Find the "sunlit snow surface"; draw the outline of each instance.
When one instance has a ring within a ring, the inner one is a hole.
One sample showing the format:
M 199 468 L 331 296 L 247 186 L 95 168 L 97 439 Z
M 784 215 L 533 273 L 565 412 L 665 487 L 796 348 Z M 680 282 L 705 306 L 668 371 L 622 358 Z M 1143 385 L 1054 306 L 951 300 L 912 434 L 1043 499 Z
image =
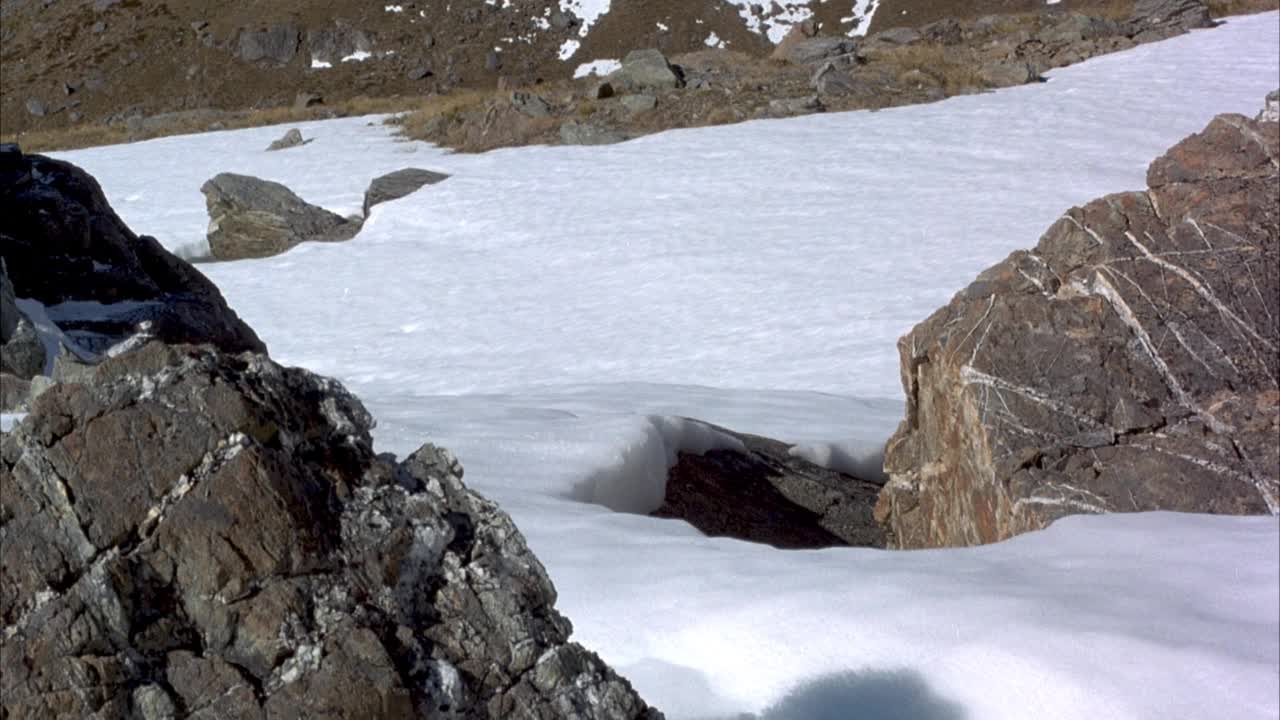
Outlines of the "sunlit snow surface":
M 404 454 L 428 438 L 457 451 L 473 485 L 509 510 L 554 578 L 577 639 L 602 654 L 673 718 L 732 717 L 1020 720 L 1280 717 L 1280 533 L 1275 519 L 1155 515 L 1072 518 L 1000 545 L 976 549 L 901 553 L 846 550 L 791 552 L 703 537 L 683 524 L 624 514 L 578 500 L 659 491 L 666 458 L 689 438 L 669 416 L 686 415 L 807 445 L 812 454 L 871 460 L 902 413 L 895 340 L 990 264 L 1029 245 L 1068 207 L 1109 192 L 1143 187 L 1149 160 L 1223 110 L 1253 114 L 1278 80 L 1280 30 L 1274 12 L 1053 72 L 1048 83 L 922 106 L 671 132 L 609 147 L 523 148 L 466 157 L 395 139 L 365 118 L 299 125 L 312 144 L 276 153 L 262 152 L 281 127 L 217 133 L 60 154 L 93 172 L 129 225 L 175 249 L 200 247 L 207 220 L 199 185 L 218 171 L 242 172 L 284 182 L 305 198 L 345 214 L 357 211 L 370 178 L 407 165 L 444 170 L 453 178 L 378 208 L 359 236 L 348 244 L 305 245 L 277 258 L 201 266 L 281 360 L 341 378 L 375 413 L 379 448 Z

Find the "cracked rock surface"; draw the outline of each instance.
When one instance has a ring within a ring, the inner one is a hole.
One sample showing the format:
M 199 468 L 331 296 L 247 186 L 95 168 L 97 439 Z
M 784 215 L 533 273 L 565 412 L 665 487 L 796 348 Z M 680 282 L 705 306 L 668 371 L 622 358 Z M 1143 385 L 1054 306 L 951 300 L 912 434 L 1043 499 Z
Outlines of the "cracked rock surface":
M 1069 211 L 1047 231 L 1033 251 L 1019 251 L 981 274 L 972 284 L 898 342 L 908 415 L 886 448 L 886 471 L 892 476 L 876 503 L 877 518 L 886 526 L 893 546 L 909 548 L 982 544 L 1041 528 L 1064 514 L 1160 510 L 1244 514 L 1280 512 L 1280 165 L 1280 124 L 1221 114 L 1205 130 L 1178 143 L 1148 168 L 1148 190 L 1111 195 Z
M 461 483 L 462 469 L 450 453 L 427 444 L 402 462 L 372 452 L 369 414 L 337 383 L 300 369 L 282 368 L 263 355 L 152 343 L 99 364 L 82 380 L 59 383 L 33 401 L 32 413 L 0 442 L 0 667 L 0 714 L 6 717 L 163 718 L 660 718 L 594 654 L 567 640 L 572 626 L 554 609 L 555 589 L 507 515 Z

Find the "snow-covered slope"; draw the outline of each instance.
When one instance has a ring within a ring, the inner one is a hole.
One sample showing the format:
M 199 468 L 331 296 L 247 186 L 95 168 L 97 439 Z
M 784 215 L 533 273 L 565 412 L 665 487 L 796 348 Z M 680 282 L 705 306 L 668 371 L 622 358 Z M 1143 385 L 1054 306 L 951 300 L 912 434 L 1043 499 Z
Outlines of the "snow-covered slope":
M 453 178 L 377 209 L 361 234 L 348 244 L 304 245 L 278 258 L 202 266 L 280 360 L 342 378 L 374 411 L 380 448 L 403 453 L 430 439 L 458 451 L 472 484 L 508 508 L 549 570 L 580 641 L 599 651 L 671 717 L 882 718 L 1012 719 L 1280 718 L 1280 528 L 1274 518 L 1225 518 L 1163 514 L 1077 518 L 990 548 L 904 553 L 846 550 L 791 552 L 701 536 L 686 525 L 608 510 L 659 488 L 669 453 L 689 442 L 715 442 L 664 416 L 685 415 L 812 446 L 852 462 L 874 454 L 901 415 L 895 339 L 993 262 L 1029 244 L 1067 207 L 1112 191 L 1142 187 L 1148 161 L 1221 111 L 1253 112 L 1277 82 L 1280 35 L 1272 12 L 1056 71 L 1047 83 L 922 106 L 673 132 L 608 147 L 522 148 L 466 157 L 396 140 L 376 121 L 348 119 L 301 126 L 314 143 L 280 153 L 261 152 L 280 127 L 202 135 L 60 154 L 94 173 L 127 223 L 175 248 L 198 247 L 206 221 L 199 185 L 218 171 L 244 172 L 284 182 L 309 201 L 350 213 L 370 177 L 409 165 L 444 170 Z

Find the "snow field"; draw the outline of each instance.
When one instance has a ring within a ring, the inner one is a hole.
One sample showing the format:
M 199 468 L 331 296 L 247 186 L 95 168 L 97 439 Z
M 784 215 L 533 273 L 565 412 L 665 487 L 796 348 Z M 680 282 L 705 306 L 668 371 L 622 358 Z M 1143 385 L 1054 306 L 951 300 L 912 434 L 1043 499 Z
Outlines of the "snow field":
M 870 464 L 902 415 L 895 340 L 988 266 L 1035 240 L 1065 209 L 1109 192 L 1141 188 L 1150 159 L 1221 112 L 1256 113 L 1280 66 L 1278 15 L 1269 13 L 1052 72 L 1050 82 L 920 106 L 669 132 L 610 147 L 523 147 L 467 157 L 396 139 L 375 118 L 298 124 L 312 144 L 278 153 L 262 152 L 281 127 L 180 137 L 58 154 L 92 171 L 130 227 L 180 251 L 200 253 L 207 220 L 199 185 L 220 171 L 240 172 L 283 182 L 307 200 L 344 214 L 355 212 L 370 178 L 409 165 L 450 172 L 451 179 L 375 209 L 361 234 L 347 244 L 306 244 L 276 258 L 200 266 L 281 361 L 340 378 L 374 412 L 378 449 L 404 454 L 429 439 L 458 453 L 470 484 L 507 508 L 550 573 L 580 642 L 598 651 L 672 719 L 725 718 L 748 712 L 775 720 L 857 717 L 998 720 L 1280 717 L 1280 528 L 1276 519 L 1164 514 L 1068 518 L 1045 531 L 984 548 L 898 553 L 863 550 L 791 551 L 703 537 L 685 524 L 627 513 L 652 506 L 673 451 L 709 447 L 723 439 L 677 417 L 691 417 L 800 444 L 797 452 L 845 466 Z

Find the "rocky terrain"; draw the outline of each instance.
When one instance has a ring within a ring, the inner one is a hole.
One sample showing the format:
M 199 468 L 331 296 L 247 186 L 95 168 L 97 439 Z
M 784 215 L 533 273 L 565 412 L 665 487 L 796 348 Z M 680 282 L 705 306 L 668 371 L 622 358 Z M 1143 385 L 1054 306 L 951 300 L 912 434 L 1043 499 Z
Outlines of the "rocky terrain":
M 554 609 L 555 589 L 506 513 L 462 485 L 462 468 L 449 452 L 427 444 L 402 461 L 373 452 L 370 413 L 335 381 L 273 363 L 260 342 L 197 271 L 122 225 L 91 177 L 73 166 L 6 147 L 1 201 L 7 219 L 0 256 L 11 272 L 0 275 L 4 370 L 55 366 L 55 378 L 29 401 L 29 414 L 0 441 L 0 713 L 5 717 L 192 718 L 661 718 L 594 654 L 568 640 L 572 624 Z M 130 307 L 128 321 L 110 311 Z
M 885 466 L 892 477 L 879 498 L 876 514 L 889 530 L 891 546 L 909 548 L 966 545 L 998 541 L 1070 514 L 1156 510 L 1242 514 L 1280 512 L 1280 219 L 1280 125 L 1265 111 L 1257 119 L 1221 114 L 1202 132 L 1186 139 L 1150 165 L 1147 190 L 1113 195 L 1067 211 L 1031 251 L 1019 251 L 987 271 L 898 343 L 908 416 L 888 444 Z
M 369 4 L 347 1 L 208 4 L 191 0 L 145 3 L 134 0 L 99 0 L 89 3 L 6 0 L 0 4 L 0 59 L 6 69 L 0 82 L 0 134 L 13 139 L 35 131 L 53 145 L 73 142 L 59 130 L 100 128 L 84 137 L 107 141 L 254 122 L 254 113 L 291 108 L 295 116 L 452 106 L 446 98 L 460 89 L 527 88 L 560 84 L 582 73 L 605 72 L 633 50 L 651 48 L 677 59 L 695 75 L 691 87 L 715 89 L 685 109 L 660 110 L 633 130 L 732 121 L 756 115 L 773 100 L 784 114 L 815 105 L 795 102 L 823 67 L 777 68 L 766 61 L 795 27 L 845 42 L 900 28 L 918 28 L 944 19 L 974 21 L 995 15 L 1033 19 L 1032 35 L 1077 11 L 1125 25 L 1130 17 L 1158 18 L 1160 26 L 1199 27 L 1206 4 L 1190 0 L 1068 0 L 1050 5 L 1030 0 L 987 0 L 977 3 L 931 0 L 753 3 L 746 0 L 646 1 L 636 0 L 493 3 L 474 0 Z M 823 103 L 826 107 L 874 107 L 931 99 L 940 84 L 947 94 L 1034 80 L 1005 67 L 994 76 L 972 62 L 994 58 L 1021 61 L 1027 52 L 1008 53 L 1028 39 L 1019 35 L 1025 22 L 989 21 L 987 30 L 963 38 L 971 51 L 951 54 L 946 64 L 967 67 L 972 78 L 951 82 L 928 71 L 938 58 L 919 60 L 917 66 L 860 75 L 853 83 L 864 98 Z M 1170 33 L 1136 31 L 1130 22 L 1121 30 L 1088 28 L 1089 39 L 1119 37 L 1140 42 Z M 1126 45 L 1120 41 L 1073 58 L 1030 52 L 1032 66 L 1043 69 Z M 949 25 L 925 35 L 949 48 L 960 44 Z M 997 35 L 1010 35 L 1003 53 L 987 53 L 981 45 Z M 715 118 L 700 110 L 725 105 L 724 92 L 732 99 L 726 112 Z M 1275 0 L 1253 0 L 1239 10 L 1275 7 Z M 644 112 L 645 101 L 637 101 L 624 112 Z M 258 122 L 279 122 L 290 118 L 265 115 Z M 898 78 L 913 69 L 925 74 Z
M 548 83 L 536 88 L 485 94 L 418 111 L 400 120 L 409 136 L 465 151 L 482 151 L 505 146 L 532 144 L 606 144 L 661 130 L 854 109 L 872 109 L 934 101 L 950 96 L 1040 81 L 1044 71 L 1213 25 L 1207 6 L 1198 0 L 1143 0 L 1119 19 L 1057 10 L 959 20 L 949 17 L 917 28 L 896 27 L 855 39 L 830 33 L 830 28 L 812 20 L 797 24 L 766 57 L 719 48 L 669 56 L 653 48 L 628 52 L 609 75 L 570 82 Z
M 192 267 L 164 250 L 154 238 L 136 235 L 112 212 L 95 180 L 72 165 L 41 156 L 23 154 L 15 145 L 0 146 L 0 212 L 6 219 L 0 231 L 0 308 L 3 312 L 0 355 L 0 409 L 23 408 L 30 393 L 44 389 L 51 377 L 60 378 L 81 363 L 124 351 L 150 339 L 171 343 L 206 343 L 228 352 L 267 350 L 255 333 L 228 307 L 216 287 Z

